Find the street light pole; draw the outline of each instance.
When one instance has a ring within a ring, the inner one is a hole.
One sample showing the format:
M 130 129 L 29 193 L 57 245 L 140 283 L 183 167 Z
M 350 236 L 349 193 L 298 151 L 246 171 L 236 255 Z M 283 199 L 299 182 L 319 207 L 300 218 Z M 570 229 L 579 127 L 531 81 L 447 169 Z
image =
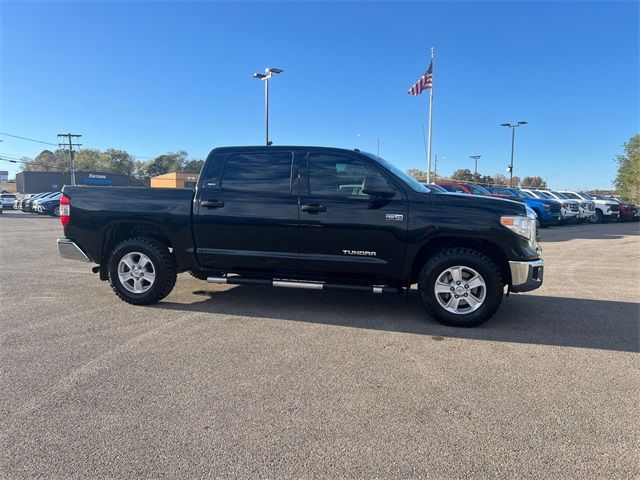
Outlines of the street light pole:
M 509 186 L 511 189 L 513 181 L 513 170 L 514 158 L 515 136 L 515 128 L 517 128 L 528 123 L 529 122 L 523 121 L 519 121 L 514 124 L 504 123 L 500 125 L 512 129 L 512 137 L 511 154 L 511 158 L 509 168 L 510 175 Z
M 481 158 L 481 155 L 474 155 L 469 157 L 475 161 L 475 164 L 474 173 L 477 177 L 478 170 L 477 167 L 479 158 Z
M 266 74 L 258 73 L 254 73 L 252 77 L 265 81 L 265 126 L 266 146 L 271 145 L 271 142 L 269 138 L 269 79 L 271 79 L 273 75 L 282 73 L 284 71 L 281 69 L 271 67 L 265 69 Z

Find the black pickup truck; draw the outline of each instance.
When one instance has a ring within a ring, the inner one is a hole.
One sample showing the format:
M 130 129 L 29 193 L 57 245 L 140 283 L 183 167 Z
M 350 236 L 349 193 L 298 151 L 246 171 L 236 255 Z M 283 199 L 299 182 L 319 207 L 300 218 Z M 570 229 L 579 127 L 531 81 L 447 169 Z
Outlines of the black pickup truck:
M 498 310 L 506 286 L 509 292 L 524 292 L 542 285 L 544 266 L 537 240 L 535 215 L 521 203 L 488 197 L 434 192 L 379 157 L 355 150 L 319 147 L 218 147 L 208 155 L 195 189 L 91 187 L 64 187 L 60 208 L 65 238 L 57 239 L 61 257 L 99 264 L 92 270 L 108 281 L 119 298 L 136 306 L 158 302 L 172 291 L 178 272 L 190 271 L 195 277 L 213 283 L 257 285 L 325 290 L 363 290 L 375 293 L 398 293 L 416 284 L 425 307 L 434 318 L 447 325 L 470 327 L 484 322 Z

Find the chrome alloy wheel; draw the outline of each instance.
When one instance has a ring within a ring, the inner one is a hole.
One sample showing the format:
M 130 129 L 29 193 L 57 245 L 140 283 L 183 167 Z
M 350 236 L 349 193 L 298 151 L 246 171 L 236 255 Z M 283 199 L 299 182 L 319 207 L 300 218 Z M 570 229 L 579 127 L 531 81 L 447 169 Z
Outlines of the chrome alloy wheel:
M 139 252 L 130 252 L 123 256 L 118 265 L 118 276 L 121 284 L 130 292 L 137 294 L 141 294 L 147 292 L 153 285 L 155 281 L 155 268 L 149 257 Z
M 478 272 L 471 268 L 466 266 L 452 266 L 443 271 L 437 278 L 434 287 L 435 295 L 438 302 L 444 309 L 452 313 L 461 315 L 470 313 L 478 309 L 484 302 L 486 295 L 486 284 L 483 278 Z

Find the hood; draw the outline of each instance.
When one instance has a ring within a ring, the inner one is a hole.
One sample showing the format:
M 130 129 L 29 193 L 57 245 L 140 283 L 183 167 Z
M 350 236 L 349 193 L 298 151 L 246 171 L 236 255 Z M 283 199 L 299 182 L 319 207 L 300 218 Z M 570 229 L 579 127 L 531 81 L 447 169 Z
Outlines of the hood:
M 494 212 L 500 215 L 519 215 L 526 216 L 527 212 L 525 204 L 521 202 L 493 196 L 475 195 L 448 192 L 444 193 L 433 192 L 431 193 L 425 193 L 420 195 L 429 195 L 433 198 L 450 205 L 480 209 Z

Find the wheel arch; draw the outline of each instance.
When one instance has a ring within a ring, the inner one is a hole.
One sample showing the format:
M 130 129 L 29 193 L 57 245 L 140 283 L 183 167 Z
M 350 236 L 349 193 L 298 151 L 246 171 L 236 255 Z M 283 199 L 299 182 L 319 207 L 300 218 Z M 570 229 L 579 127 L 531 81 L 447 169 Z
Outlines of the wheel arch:
M 103 237 L 100 266 L 100 280 L 108 280 L 108 263 L 109 257 L 115 246 L 121 242 L 129 238 L 140 237 L 147 237 L 158 241 L 169 249 L 173 249 L 173 245 L 171 239 L 169 231 L 164 226 L 151 222 L 118 221 L 111 224 L 105 228 Z
M 495 261 L 500 271 L 502 278 L 506 284 L 510 284 L 511 280 L 511 275 L 508 260 L 506 255 L 500 246 L 488 240 L 467 238 L 451 236 L 433 238 L 425 244 L 419 249 L 412 262 L 410 277 L 410 283 L 413 284 L 417 282 L 421 270 L 425 263 L 432 257 L 447 248 L 451 248 L 460 247 L 472 249 L 485 255 Z

